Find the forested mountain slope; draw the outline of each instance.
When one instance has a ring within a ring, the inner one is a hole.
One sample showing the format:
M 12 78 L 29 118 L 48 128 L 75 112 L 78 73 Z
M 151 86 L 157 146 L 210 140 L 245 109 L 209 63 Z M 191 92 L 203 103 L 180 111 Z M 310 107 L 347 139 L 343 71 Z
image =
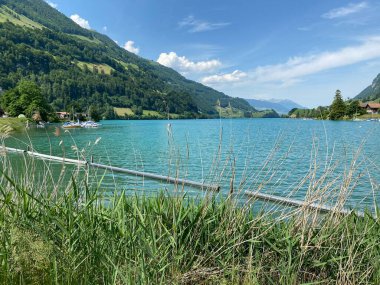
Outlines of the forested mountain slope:
M 376 78 L 373 81 L 371 85 L 366 88 L 360 93 L 355 97 L 355 99 L 359 99 L 363 101 L 371 101 L 380 100 L 380 74 L 378 74 Z
M 234 108 L 241 111 L 247 115 L 256 111 L 245 100 L 231 97 L 199 83 L 187 79 L 172 69 L 163 66 L 153 61 L 144 59 L 123 49 L 106 36 L 96 32 L 82 28 L 64 15 L 41 0 L 0 0 L 0 87 L 5 90 L 15 87 L 20 80 L 25 78 L 36 82 L 41 88 L 44 95 L 56 110 L 70 110 L 74 107 L 77 112 L 87 110 L 90 106 L 98 108 L 105 112 L 114 107 L 133 107 L 140 106 L 144 109 L 181 114 L 188 116 L 218 116 L 217 104 Z

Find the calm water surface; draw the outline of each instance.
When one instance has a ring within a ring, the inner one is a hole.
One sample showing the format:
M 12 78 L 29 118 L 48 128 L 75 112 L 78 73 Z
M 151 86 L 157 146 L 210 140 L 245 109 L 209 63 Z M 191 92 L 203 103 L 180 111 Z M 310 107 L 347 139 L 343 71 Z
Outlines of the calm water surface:
M 75 157 L 80 153 L 88 159 L 93 155 L 94 161 L 116 166 L 212 183 L 219 183 L 226 194 L 233 187 L 236 192 L 242 189 L 270 193 L 285 196 L 290 194 L 299 200 L 317 191 L 336 191 L 341 188 L 343 176 L 352 177 L 351 186 L 344 188 L 351 193 L 348 205 L 352 207 L 372 207 L 374 197 L 379 199 L 380 163 L 380 122 L 344 122 L 280 119 L 225 119 L 220 120 L 131 121 L 102 121 L 102 127 L 95 129 L 75 129 L 68 132 L 61 129 L 59 137 L 53 134 L 57 126 L 50 126 L 45 129 L 30 129 L 27 134 L 18 134 L 6 140 L 6 145 L 25 149 L 30 143 L 38 152 L 60 156 Z M 127 190 L 144 189 L 148 191 L 158 191 L 157 183 L 136 178 L 106 173 L 103 185 L 115 190 L 114 185 Z M 197 189 L 188 189 L 189 193 L 198 193 Z M 161 184 L 161 188 L 167 187 Z

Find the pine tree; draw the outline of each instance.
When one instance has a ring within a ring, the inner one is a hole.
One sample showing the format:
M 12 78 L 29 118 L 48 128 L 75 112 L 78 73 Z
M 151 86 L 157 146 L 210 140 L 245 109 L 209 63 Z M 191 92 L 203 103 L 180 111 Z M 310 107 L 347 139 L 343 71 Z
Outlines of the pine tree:
M 329 116 L 330 120 L 338 120 L 344 117 L 346 111 L 346 107 L 345 103 L 342 98 L 341 91 L 339 90 L 337 90 L 333 101 L 330 107 L 330 112 Z

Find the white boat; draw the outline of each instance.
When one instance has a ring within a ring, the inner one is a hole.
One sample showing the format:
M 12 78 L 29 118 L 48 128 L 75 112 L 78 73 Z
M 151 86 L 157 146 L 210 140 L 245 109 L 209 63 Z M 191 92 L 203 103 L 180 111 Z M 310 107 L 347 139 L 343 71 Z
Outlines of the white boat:
M 87 128 L 96 128 L 100 126 L 101 125 L 93 121 L 85 121 L 87 122 L 83 122 L 81 125 L 82 127 Z
M 77 122 L 65 122 L 62 126 L 62 128 L 66 129 L 81 128 L 82 128 L 82 126 L 80 122 L 79 121 Z
M 35 126 L 38 128 L 45 128 L 45 123 L 41 121 Z

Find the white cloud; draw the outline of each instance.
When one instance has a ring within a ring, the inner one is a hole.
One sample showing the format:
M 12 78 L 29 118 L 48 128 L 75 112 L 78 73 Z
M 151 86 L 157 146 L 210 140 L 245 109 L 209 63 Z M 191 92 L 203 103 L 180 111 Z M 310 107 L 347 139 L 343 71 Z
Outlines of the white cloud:
M 169 53 L 161 53 L 157 61 L 159 63 L 163 65 L 174 69 L 180 72 L 208 72 L 214 70 L 218 68 L 222 65 L 219 60 L 215 60 L 203 61 L 195 62 L 191 61 L 184 56 L 178 56 L 174 51 Z
M 52 8 L 57 9 L 58 5 L 58 4 L 48 1 L 44 1 L 52 7 Z
M 130 52 L 133 53 L 138 54 L 140 50 L 139 49 L 139 48 L 134 46 L 135 42 L 133 41 L 127 41 L 124 45 L 124 49 L 125 49 Z
M 107 32 L 108 31 L 108 27 L 107 26 L 103 26 L 102 30 L 103 32 Z
M 298 78 L 308 75 L 335 68 L 349 65 L 377 58 L 380 58 L 380 36 L 374 36 L 363 40 L 361 44 L 356 46 L 349 46 L 337 51 L 330 52 L 326 52 L 309 56 L 301 57 L 296 57 L 290 58 L 287 62 L 275 65 L 259 66 L 249 75 L 254 81 L 265 82 L 275 81 L 286 82 L 296 82 Z
M 230 23 L 223 22 L 217 23 L 212 23 L 205 21 L 196 19 L 194 16 L 190 15 L 178 23 L 179 27 L 182 28 L 186 27 L 188 28 L 188 32 L 194 33 L 199 32 L 209 31 L 219 29 L 226 26 L 230 25 Z
M 82 18 L 77 14 L 75 14 L 70 16 L 71 20 L 72 20 L 76 23 L 83 28 L 87 29 L 91 29 L 90 25 L 88 21 Z
M 368 6 L 367 2 L 361 2 L 359 3 L 353 3 L 349 4 L 346 6 L 334 9 L 333 9 L 322 15 L 323 18 L 332 19 L 344 17 L 348 15 L 356 13 L 368 7 Z
M 231 73 L 226 74 L 214 75 L 205 77 L 202 79 L 202 83 L 206 84 L 210 84 L 225 83 L 241 81 L 243 78 L 247 77 L 247 74 L 244 72 L 237 70 L 236 70 Z

